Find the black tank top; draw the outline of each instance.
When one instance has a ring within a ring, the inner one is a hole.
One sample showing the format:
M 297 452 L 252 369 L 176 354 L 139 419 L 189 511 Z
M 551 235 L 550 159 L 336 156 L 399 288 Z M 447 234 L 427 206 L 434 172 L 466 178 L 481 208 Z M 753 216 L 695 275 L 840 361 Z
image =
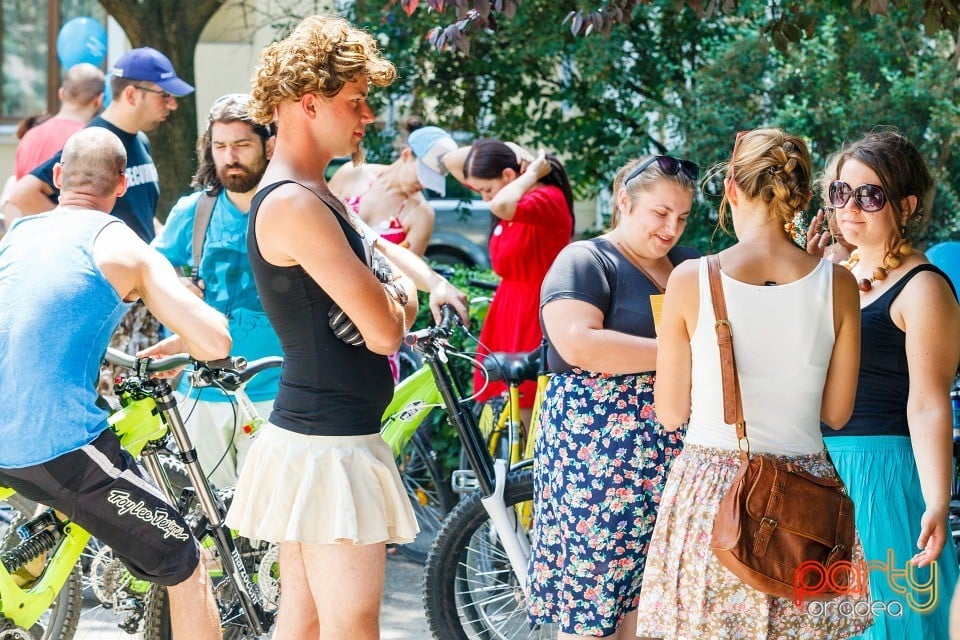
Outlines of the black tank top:
M 349 436 L 378 433 L 382 415 L 392 396 L 393 384 L 387 357 L 376 354 L 364 347 L 350 346 L 337 339 L 328 325 L 328 312 L 334 302 L 300 265 L 282 267 L 266 263 L 259 250 L 255 232 L 258 209 L 264 198 L 277 187 L 295 181 L 285 180 L 263 187 L 256 194 L 251 203 L 247 241 L 249 259 L 263 306 L 282 346 L 284 357 L 278 394 L 269 420 L 279 427 L 306 435 Z M 363 237 L 318 197 L 318 206 L 336 219 L 359 260 L 366 261 Z
M 878 298 L 861 310 L 861 356 L 859 377 L 853 414 L 850 420 L 843 429 L 836 431 L 822 425 L 822 436 L 910 436 L 907 418 L 907 404 L 909 388 L 909 376 L 905 346 L 905 333 L 895 325 L 890 316 L 890 307 L 903 289 L 913 277 L 924 271 L 930 271 L 942 276 L 953 289 L 949 279 L 941 270 L 930 264 L 922 264 L 912 269 Z

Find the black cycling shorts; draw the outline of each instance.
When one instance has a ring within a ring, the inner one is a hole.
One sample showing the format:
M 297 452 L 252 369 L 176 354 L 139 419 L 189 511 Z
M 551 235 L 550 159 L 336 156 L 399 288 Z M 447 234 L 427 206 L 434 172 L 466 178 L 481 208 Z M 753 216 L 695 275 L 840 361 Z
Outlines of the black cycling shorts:
M 9 486 L 25 497 L 51 507 L 66 515 L 112 549 L 135 577 L 167 586 L 179 584 L 191 576 L 199 562 L 199 546 L 179 512 L 168 503 L 161 492 L 122 447 L 115 433 L 108 429 L 89 444 L 44 463 L 26 467 L 0 469 L 0 483 Z

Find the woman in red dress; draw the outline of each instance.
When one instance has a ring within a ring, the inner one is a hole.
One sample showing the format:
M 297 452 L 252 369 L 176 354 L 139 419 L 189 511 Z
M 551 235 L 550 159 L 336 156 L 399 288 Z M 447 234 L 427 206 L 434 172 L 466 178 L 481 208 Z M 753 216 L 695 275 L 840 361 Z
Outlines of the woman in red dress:
M 490 202 L 494 225 L 489 243 L 489 251 L 493 270 L 502 278 L 481 331 L 478 353 L 531 351 L 539 347 L 542 337 L 539 315 L 539 300 L 542 281 L 557 255 L 570 241 L 573 231 L 573 197 L 563 165 L 554 157 L 542 153 L 528 164 L 520 159 L 514 148 L 499 140 L 483 139 L 472 144 L 463 161 L 461 170 L 457 151 L 443 159 L 451 173 Z M 477 370 L 473 381 L 480 401 L 496 396 L 506 389 L 503 382 L 487 382 L 484 372 Z M 532 408 L 536 389 L 533 381 L 521 385 L 520 408 Z

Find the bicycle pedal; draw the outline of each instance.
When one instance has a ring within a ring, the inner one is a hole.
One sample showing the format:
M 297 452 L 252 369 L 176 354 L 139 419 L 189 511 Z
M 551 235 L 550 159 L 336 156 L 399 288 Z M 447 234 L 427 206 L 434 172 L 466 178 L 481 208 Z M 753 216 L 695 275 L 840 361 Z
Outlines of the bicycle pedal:
M 453 491 L 459 494 L 472 492 L 478 490 L 479 486 L 474 470 L 462 470 L 454 470 L 451 475 L 451 486 Z

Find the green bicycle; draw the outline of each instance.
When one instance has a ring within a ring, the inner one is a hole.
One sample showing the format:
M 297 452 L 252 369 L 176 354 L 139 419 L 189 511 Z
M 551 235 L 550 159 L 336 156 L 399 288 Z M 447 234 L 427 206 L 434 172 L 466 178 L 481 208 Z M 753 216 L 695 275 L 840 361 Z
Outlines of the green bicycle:
M 223 523 L 226 507 L 223 495 L 212 490 L 199 466 L 170 387 L 165 380 L 154 378 L 152 374 L 194 363 L 198 375 L 226 384 L 239 386 L 265 368 L 276 365 L 275 358 L 264 358 L 249 365 L 241 358 L 208 363 L 195 362 L 185 354 L 156 360 L 136 359 L 111 349 L 107 351 L 106 361 L 132 369 L 134 373 L 116 386 L 122 409 L 108 417 L 123 446 L 140 461 L 159 487 L 186 517 L 200 543 L 216 550 L 216 558 L 228 560 L 221 563 L 223 578 L 216 592 L 226 639 L 259 638 L 272 627 L 274 613 L 265 604 L 237 542 Z M 64 515 L 48 508 L 38 513 L 9 487 L 0 489 L 0 533 L 4 549 L 0 555 L 0 637 L 16 640 L 68 640 L 75 632 L 82 606 L 80 560 L 91 535 Z M 145 638 L 169 638 L 169 630 L 164 588 L 152 585 L 148 587 Z M 157 455 L 172 436 L 193 485 L 176 496 Z

